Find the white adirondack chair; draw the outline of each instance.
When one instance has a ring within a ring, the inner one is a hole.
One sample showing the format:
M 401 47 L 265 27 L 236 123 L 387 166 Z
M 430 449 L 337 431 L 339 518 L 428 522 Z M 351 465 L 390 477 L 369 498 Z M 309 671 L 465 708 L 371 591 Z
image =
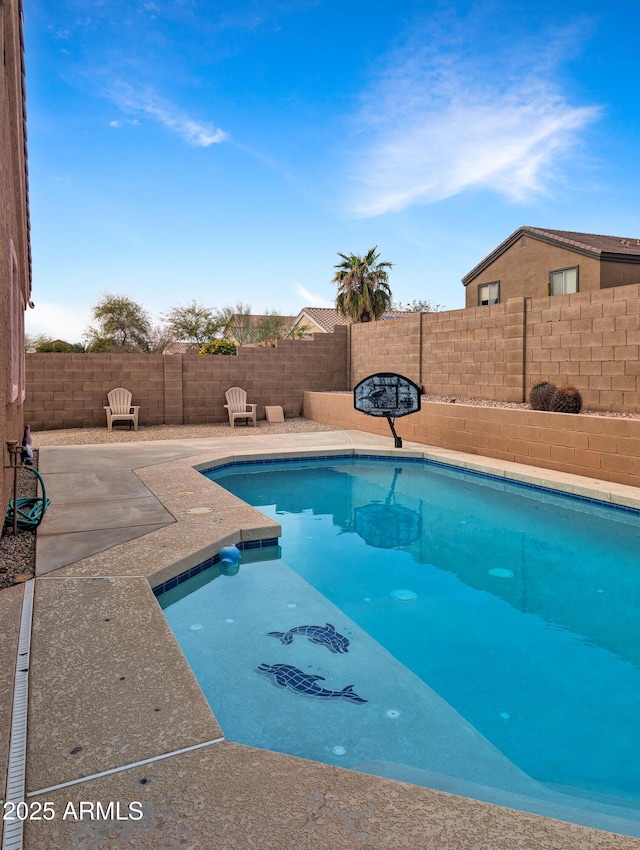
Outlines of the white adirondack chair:
M 230 426 L 234 428 L 235 419 L 245 419 L 248 425 L 248 419 L 252 420 L 254 427 L 256 427 L 256 414 L 257 404 L 247 404 L 247 395 L 246 391 L 239 387 L 233 387 L 226 391 L 225 396 L 227 402 L 224 406 L 228 412 Z
M 132 393 L 126 389 L 122 388 L 116 388 L 107 394 L 109 405 L 104 407 L 106 414 L 108 431 L 112 431 L 112 424 L 114 420 L 128 420 L 133 422 L 134 430 L 138 431 L 138 413 L 140 406 L 131 406 Z

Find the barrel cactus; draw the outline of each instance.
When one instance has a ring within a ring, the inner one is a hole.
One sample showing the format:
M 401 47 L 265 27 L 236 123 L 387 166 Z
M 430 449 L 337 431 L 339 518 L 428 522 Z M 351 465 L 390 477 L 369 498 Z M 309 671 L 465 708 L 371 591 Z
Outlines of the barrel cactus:
M 557 389 L 556 385 L 545 380 L 542 380 L 535 383 L 530 390 L 529 399 L 531 408 L 535 410 L 549 410 L 551 399 Z
M 571 413 L 580 413 L 582 406 L 582 397 L 578 389 L 573 386 L 565 385 L 556 389 L 551 399 L 549 409 L 554 412 Z

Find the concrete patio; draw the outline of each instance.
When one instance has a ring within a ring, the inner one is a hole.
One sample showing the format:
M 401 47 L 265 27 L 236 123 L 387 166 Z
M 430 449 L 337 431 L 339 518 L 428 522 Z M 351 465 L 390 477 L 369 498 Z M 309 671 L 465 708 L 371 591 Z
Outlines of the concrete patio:
M 265 850 L 346 850 L 445 848 L 449 850 L 629 850 L 640 847 L 639 840 L 449 794 L 240 745 L 226 740 L 167 623 L 151 589 L 200 563 L 230 543 L 272 539 L 280 534 L 278 525 L 203 477 L 197 470 L 222 459 L 357 451 L 414 454 L 640 508 L 639 489 L 406 442 L 403 450 L 393 450 L 390 438 L 351 430 L 306 434 L 253 434 L 241 437 L 109 445 L 41 448 L 40 465 L 52 504 L 39 531 L 28 681 L 24 798 L 29 804 L 50 803 L 51 820 L 27 820 L 15 846 L 33 850 L 57 848 L 259 848 Z M 0 650 L 7 661 L 0 671 L 0 792 L 5 796 L 15 670 L 25 585 L 0 592 Z M 108 819 L 79 818 L 80 803 L 115 803 Z

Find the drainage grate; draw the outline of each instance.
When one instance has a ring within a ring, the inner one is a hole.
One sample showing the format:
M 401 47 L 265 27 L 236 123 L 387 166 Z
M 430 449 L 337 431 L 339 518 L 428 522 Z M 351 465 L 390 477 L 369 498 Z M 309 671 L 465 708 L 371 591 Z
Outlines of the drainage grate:
M 6 802 L 17 804 L 25 799 L 26 738 L 27 734 L 28 676 L 34 589 L 35 582 L 33 578 L 25 584 L 16 667 L 10 745 L 8 767 Z M 21 850 L 23 843 L 23 820 L 17 818 L 12 821 L 5 821 L 2 845 L 2 850 Z

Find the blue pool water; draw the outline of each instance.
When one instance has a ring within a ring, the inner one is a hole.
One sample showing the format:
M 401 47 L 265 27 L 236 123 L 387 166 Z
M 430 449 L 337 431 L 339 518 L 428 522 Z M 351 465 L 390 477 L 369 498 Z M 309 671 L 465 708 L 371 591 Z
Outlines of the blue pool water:
M 214 481 L 282 524 L 282 559 L 249 563 L 244 555 L 239 574 L 229 579 L 212 569 L 158 598 L 228 739 L 439 788 L 626 833 L 640 835 L 640 544 L 639 514 L 438 465 L 356 458 L 236 466 L 207 473 Z M 361 702 L 338 696 L 348 684 Z M 335 651 L 336 634 L 347 640 L 347 651 Z M 308 698 L 319 687 L 325 695 Z

